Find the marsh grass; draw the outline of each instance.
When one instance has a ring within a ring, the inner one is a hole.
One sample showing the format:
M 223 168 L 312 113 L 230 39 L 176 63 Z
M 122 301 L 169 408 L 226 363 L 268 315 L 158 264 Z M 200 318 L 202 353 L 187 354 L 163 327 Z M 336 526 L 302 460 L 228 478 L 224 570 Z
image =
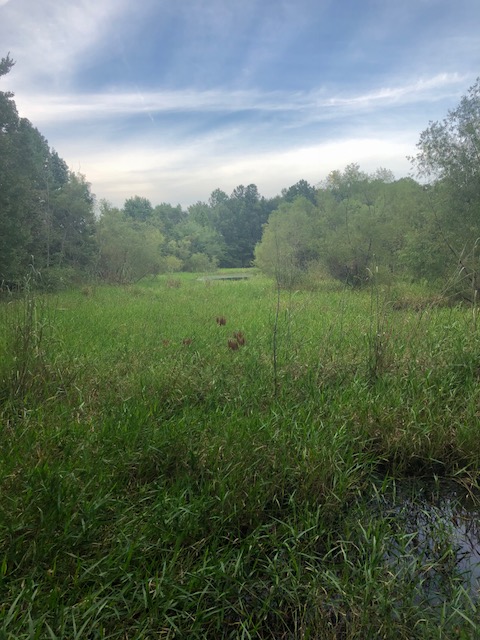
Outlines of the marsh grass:
M 203 283 L 183 275 L 177 287 L 164 278 L 127 288 L 100 288 L 8 302 L 2 309 L 0 500 L 0 638 L 467 638 L 477 638 L 479 619 L 476 598 L 453 569 L 448 571 L 449 538 L 436 562 L 447 577 L 435 600 L 421 590 L 426 563 L 407 554 L 413 533 L 395 526 L 395 519 L 372 509 L 372 497 L 390 491 L 390 478 L 435 474 L 454 478 L 475 492 L 479 469 L 478 408 L 479 345 L 469 309 L 425 305 L 419 310 L 395 308 L 389 290 L 363 293 L 342 289 L 280 295 L 277 320 L 277 395 L 273 393 L 272 331 L 277 312 L 274 284 L 258 276 L 248 281 Z M 240 332 L 246 342 L 238 350 L 229 349 L 227 341 Z M 395 564 L 388 559 L 393 548 L 406 560 Z

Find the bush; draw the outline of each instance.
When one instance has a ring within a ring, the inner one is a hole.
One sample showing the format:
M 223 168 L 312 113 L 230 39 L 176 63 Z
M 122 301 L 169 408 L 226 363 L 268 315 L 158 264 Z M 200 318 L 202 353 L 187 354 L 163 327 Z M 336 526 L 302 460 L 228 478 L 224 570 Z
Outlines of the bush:
M 211 258 L 207 255 L 202 253 L 194 253 L 185 261 L 184 270 L 191 272 L 210 272 L 216 270 L 217 266 L 216 260 Z

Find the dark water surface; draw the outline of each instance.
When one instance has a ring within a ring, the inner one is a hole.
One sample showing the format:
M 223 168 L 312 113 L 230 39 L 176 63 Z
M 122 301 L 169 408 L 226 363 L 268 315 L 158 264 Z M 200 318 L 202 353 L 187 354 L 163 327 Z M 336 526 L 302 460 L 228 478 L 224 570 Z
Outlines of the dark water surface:
M 237 280 L 245 280 L 251 277 L 249 274 L 242 274 L 238 274 L 226 275 L 218 275 L 206 276 L 198 278 L 199 281 L 207 281 L 228 280 L 232 281 Z
M 463 586 L 473 600 L 478 600 L 480 585 L 480 496 L 458 483 L 451 481 L 415 480 L 399 480 L 385 490 L 380 490 L 371 503 L 373 512 L 387 521 L 393 534 L 391 547 L 387 552 L 387 562 L 393 571 L 404 574 L 410 572 L 413 581 L 421 582 L 421 588 L 430 601 L 435 602 L 452 587 L 452 581 Z

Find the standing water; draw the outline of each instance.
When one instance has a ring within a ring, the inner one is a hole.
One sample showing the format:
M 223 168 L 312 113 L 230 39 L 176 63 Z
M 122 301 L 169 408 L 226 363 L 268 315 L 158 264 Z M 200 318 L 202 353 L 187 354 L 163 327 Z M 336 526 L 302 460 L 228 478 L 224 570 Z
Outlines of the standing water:
M 416 479 L 396 482 L 391 489 L 379 492 L 371 505 L 374 512 L 389 523 L 392 534 L 390 547 L 387 552 L 386 560 L 392 571 L 400 574 L 411 573 L 411 579 L 416 582 L 419 594 L 433 604 L 438 603 L 449 594 L 453 585 L 461 585 L 473 601 L 478 601 L 480 586 L 480 503 L 479 496 L 452 481 L 424 481 Z

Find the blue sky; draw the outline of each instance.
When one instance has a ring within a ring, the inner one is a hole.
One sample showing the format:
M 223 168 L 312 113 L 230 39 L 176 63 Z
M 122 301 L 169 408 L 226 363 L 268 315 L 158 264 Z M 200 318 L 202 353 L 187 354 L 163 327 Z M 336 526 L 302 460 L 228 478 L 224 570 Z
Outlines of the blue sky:
M 261 194 L 270 197 L 303 178 L 316 185 L 331 171 L 357 161 L 365 172 L 386 166 L 398 177 L 412 174 L 407 156 L 413 155 L 419 136 L 431 120 L 442 119 L 480 75 L 480 0 L 225 0 L 0 0 L 0 57 L 10 53 L 17 65 L 1 82 L 0 89 L 14 91 L 19 112 L 36 126 L 74 171 L 85 174 L 95 194 L 119 206 L 133 194 L 148 197 L 154 205 L 164 202 L 186 206 L 207 198 L 216 187 L 230 193 L 237 185 L 255 183 Z

